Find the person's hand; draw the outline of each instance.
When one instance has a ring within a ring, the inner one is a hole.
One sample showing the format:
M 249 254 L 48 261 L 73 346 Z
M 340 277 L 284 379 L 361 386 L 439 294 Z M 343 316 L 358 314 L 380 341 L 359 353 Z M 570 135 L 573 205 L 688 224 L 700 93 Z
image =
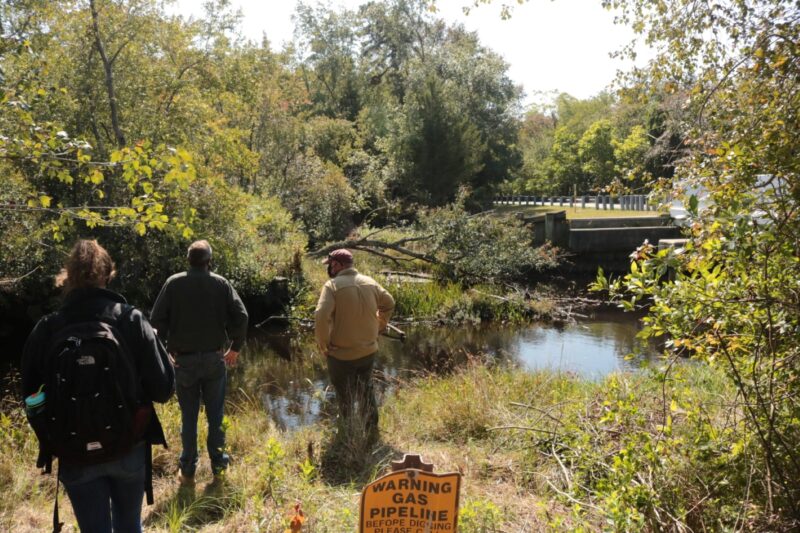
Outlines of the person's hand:
M 179 366 L 176 362 L 176 360 L 173 354 L 169 352 L 168 351 L 168 356 L 169 360 L 174 368 L 179 368 Z
M 229 349 L 223 356 L 225 363 L 228 367 L 232 367 L 236 365 L 239 353 L 240 352 Z

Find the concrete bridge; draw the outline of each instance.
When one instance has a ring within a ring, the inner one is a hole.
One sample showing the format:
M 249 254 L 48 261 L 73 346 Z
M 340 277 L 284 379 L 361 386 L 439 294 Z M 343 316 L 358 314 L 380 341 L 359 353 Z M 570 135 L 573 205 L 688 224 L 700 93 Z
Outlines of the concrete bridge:
M 655 246 L 670 246 L 681 243 L 681 230 L 673 224 L 672 218 L 668 215 L 611 218 L 567 219 L 565 210 L 530 216 L 519 217 L 533 230 L 533 241 L 536 246 L 549 242 L 566 251 L 569 255 L 566 270 L 576 272 L 595 272 L 599 266 L 608 272 L 626 272 L 629 268 L 630 262 L 629 255 L 646 241 Z

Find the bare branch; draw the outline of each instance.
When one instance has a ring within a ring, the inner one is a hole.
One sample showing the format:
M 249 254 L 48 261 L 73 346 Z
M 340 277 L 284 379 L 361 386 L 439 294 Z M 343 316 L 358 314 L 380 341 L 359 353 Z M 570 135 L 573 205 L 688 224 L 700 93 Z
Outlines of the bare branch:
M 384 254 L 386 257 L 385 250 L 391 250 L 399 253 L 407 257 L 389 257 L 396 261 L 403 260 L 416 259 L 433 264 L 439 264 L 439 261 L 434 257 L 427 254 L 417 252 L 409 249 L 403 246 L 404 243 L 430 238 L 433 236 L 419 237 L 407 238 L 392 242 L 381 241 L 364 238 L 356 239 L 350 239 L 332 243 L 315 251 L 310 252 L 309 255 L 313 257 L 320 257 L 329 253 L 334 250 L 342 248 L 347 248 L 358 249 L 379 255 Z M 380 253 L 376 250 L 384 250 Z
M 8 278 L 0 279 L 0 287 L 13 285 L 19 283 L 23 279 L 31 275 L 42 268 L 41 265 L 36 267 L 32 270 L 21 276 L 14 278 Z

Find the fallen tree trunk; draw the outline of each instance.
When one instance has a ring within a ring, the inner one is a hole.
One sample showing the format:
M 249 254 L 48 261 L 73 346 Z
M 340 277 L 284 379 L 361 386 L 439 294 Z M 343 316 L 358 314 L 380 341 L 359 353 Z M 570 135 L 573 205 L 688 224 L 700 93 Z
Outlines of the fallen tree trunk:
M 431 239 L 432 235 L 411 237 L 401 239 L 391 242 L 372 239 L 368 237 L 356 239 L 350 239 L 333 243 L 309 253 L 311 257 L 320 257 L 328 254 L 337 249 L 344 248 L 363 251 L 388 259 L 398 264 L 402 261 L 407 261 L 420 260 L 432 264 L 440 264 L 439 260 L 432 256 L 424 253 L 417 252 L 406 247 L 408 243 Z M 389 255 L 386 251 L 393 251 L 401 254 L 401 256 Z
M 382 270 L 380 273 L 384 275 L 393 276 L 404 277 L 419 278 L 419 279 L 432 280 L 436 278 L 433 275 L 425 273 L 419 272 L 394 271 L 388 270 Z

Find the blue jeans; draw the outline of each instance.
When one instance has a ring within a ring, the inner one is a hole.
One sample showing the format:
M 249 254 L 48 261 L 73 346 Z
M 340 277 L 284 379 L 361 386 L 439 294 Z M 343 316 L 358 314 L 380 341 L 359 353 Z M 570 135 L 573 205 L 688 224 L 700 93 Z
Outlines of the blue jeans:
M 124 456 L 118 459 L 96 465 L 87 466 L 65 465 L 59 467 L 59 477 L 71 502 L 81 533 L 105 533 L 113 531 L 117 533 L 138 533 L 142 532 L 141 511 L 144 493 L 145 473 L 145 443 L 140 443 Z
M 181 413 L 181 429 L 182 451 L 179 463 L 182 474 L 190 476 L 194 475 L 198 461 L 197 438 L 197 424 L 201 400 L 205 407 L 208 424 L 207 448 L 214 473 L 220 473 L 228 467 L 229 458 L 225 451 L 225 435 L 223 427 L 224 403 L 226 383 L 226 368 L 220 351 L 183 354 L 176 356 L 176 391 Z

